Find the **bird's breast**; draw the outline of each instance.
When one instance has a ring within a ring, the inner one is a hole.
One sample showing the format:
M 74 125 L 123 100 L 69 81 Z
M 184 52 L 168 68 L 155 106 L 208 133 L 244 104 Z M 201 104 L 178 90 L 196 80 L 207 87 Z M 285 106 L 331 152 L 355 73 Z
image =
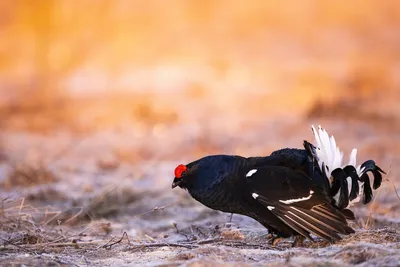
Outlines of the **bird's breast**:
M 236 213 L 243 213 L 246 208 L 248 202 L 253 200 L 249 197 L 249 201 L 243 197 L 243 189 L 240 185 L 234 186 L 230 183 L 225 181 L 220 183 L 215 184 L 204 187 L 200 190 L 191 188 L 188 190 L 192 197 L 209 208 L 225 212 Z

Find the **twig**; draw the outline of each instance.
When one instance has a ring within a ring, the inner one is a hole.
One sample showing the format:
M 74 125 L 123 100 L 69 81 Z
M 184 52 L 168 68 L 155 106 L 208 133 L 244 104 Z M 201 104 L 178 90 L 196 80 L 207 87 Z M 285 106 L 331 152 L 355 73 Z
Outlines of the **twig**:
M 20 215 L 22 210 L 24 206 L 25 197 L 24 196 L 21 200 L 21 203 L 19 207 L 19 211 L 18 215 Z
M 103 242 L 102 240 L 97 240 L 99 241 L 80 242 L 69 242 L 57 243 L 46 245 L 46 247 L 63 247 L 72 246 L 76 247 L 80 245 L 84 246 L 87 245 L 94 245 Z M 38 244 L 36 245 L 43 246 L 42 244 Z
M 191 240 L 187 234 L 183 233 L 178 229 L 177 225 L 178 224 L 174 222 L 173 225 L 173 226 L 176 230 L 177 233 L 182 235 L 186 237 L 185 238 L 188 240 L 186 241 L 190 241 Z
M 155 211 L 164 210 L 164 209 L 179 203 L 183 200 L 179 200 L 163 206 L 157 207 L 159 206 L 157 206 L 153 208 L 152 209 L 139 214 L 137 214 L 124 220 L 118 221 L 121 223 L 126 222 L 124 221 L 132 220 L 134 218 L 140 217 L 153 212 Z
M 8 242 L 8 244 L 4 244 L 4 246 L 11 245 L 23 250 L 28 251 L 28 249 L 35 249 L 47 247 L 67 247 L 71 246 L 76 247 L 80 245 L 84 246 L 89 245 L 95 245 L 104 241 L 100 240 L 97 240 L 99 241 L 81 242 L 70 242 L 54 243 L 36 244 L 30 244 L 18 245 Z
M 175 243 L 149 243 L 151 244 L 147 244 L 135 245 L 131 246 L 131 249 L 151 248 L 152 247 L 163 247 L 167 246 L 168 247 L 182 247 L 190 249 L 199 247 L 196 245 L 191 244 Z
M 208 235 L 203 232 L 200 228 L 200 227 L 196 225 L 197 226 L 194 226 L 197 232 L 204 237 L 208 237 Z
M 80 144 L 86 139 L 82 138 L 70 146 L 68 146 L 63 149 L 54 155 L 53 158 L 48 161 L 47 164 L 48 165 L 56 162 L 63 158 L 68 152 L 74 149 L 80 145 Z
M 364 228 L 367 229 L 368 229 L 369 225 L 369 223 L 371 220 L 373 211 L 372 210 L 372 209 L 377 198 L 381 188 L 381 186 L 377 191 L 375 196 L 370 206 L 369 213 L 369 215 L 365 224 Z
M 129 241 L 129 237 L 126 231 L 124 231 L 121 238 L 118 240 L 110 244 L 110 242 L 114 240 L 114 237 L 107 242 L 106 244 L 99 247 L 97 248 L 102 248 L 111 249 L 112 246 L 116 244 L 121 243 L 125 236 L 127 239 L 129 244 L 131 244 L 130 239 Z
M 222 245 L 232 247 L 241 247 L 256 248 L 260 248 L 278 250 L 284 250 L 284 248 L 280 248 L 276 246 L 265 245 L 261 244 L 251 244 L 239 241 L 231 241 L 227 243 L 225 242 L 218 242 L 219 245 Z
M 62 214 L 64 213 L 61 211 L 59 211 L 54 213 L 56 214 L 49 219 L 49 220 L 44 222 L 41 226 L 45 226 L 51 222 Z M 47 215 L 46 216 L 47 218 Z
M 67 224 L 75 219 L 83 213 L 84 209 L 83 207 L 80 207 L 80 210 L 74 215 L 66 221 L 63 223 Z
M 382 187 L 379 187 L 376 192 L 376 193 L 375 197 L 374 197 L 369 209 L 369 215 L 365 224 L 364 228 L 367 229 L 368 229 L 369 224 L 371 220 L 373 211 L 372 210 L 374 206 L 374 204 Z M 392 167 L 392 162 L 389 166 L 389 169 L 386 175 L 386 177 L 387 181 L 391 181 L 387 178 L 391 173 Z
M 135 215 L 134 216 L 129 218 L 129 220 L 133 218 L 139 217 L 150 213 L 155 212 L 153 211 L 163 210 L 168 207 L 172 206 L 182 201 L 180 200 L 163 206 L 158 207 L 158 206 L 155 207 L 151 210 Z
M 27 252 L 28 252 L 28 250 L 24 248 L 20 245 L 15 244 L 12 242 L 10 241 L 12 240 L 7 240 L 3 238 L 1 238 L 3 241 L 3 246 L 4 248 L 8 245 L 14 246 L 18 248 Z
M 2 199 L 1 204 L 1 210 L 0 215 L 3 217 L 5 217 L 5 213 L 4 202 L 9 198 L 6 197 Z
M 145 233 L 145 237 L 154 242 L 157 242 L 157 240 L 150 236 L 146 234 Z
M 212 238 L 214 239 L 210 239 L 200 240 L 195 243 L 197 244 L 208 244 L 222 241 L 222 239 L 220 238 Z
M 81 231 L 79 233 L 68 236 L 63 237 L 50 242 L 44 243 L 45 244 L 41 244 L 39 245 L 46 246 L 66 240 L 66 239 L 82 235 L 84 232 L 90 229 L 95 227 L 96 226 L 100 225 L 100 223 L 98 224 L 94 224 L 88 227 L 87 227 Z
M 190 243 L 150 243 L 136 245 L 132 245 L 132 244 L 129 239 L 128 235 L 125 230 L 121 238 L 116 241 L 112 243 L 109 243 L 115 239 L 113 238 L 99 248 L 103 248 L 110 249 L 114 245 L 121 243 L 125 236 L 127 239 L 131 249 L 139 249 L 157 247 L 166 247 L 164 246 L 173 247 L 181 247 L 190 249 L 199 247 L 197 245 L 213 243 L 220 240 L 219 238 L 213 239 L 201 240 L 196 242 Z M 153 240 L 155 239 L 150 237 L 151 236 L 145 236 Z
M 397 190 L 396 185 L 395 187 L 394 183 L 392 183 L 395 193 L 398 199 L 400 200 L 400 197 Z

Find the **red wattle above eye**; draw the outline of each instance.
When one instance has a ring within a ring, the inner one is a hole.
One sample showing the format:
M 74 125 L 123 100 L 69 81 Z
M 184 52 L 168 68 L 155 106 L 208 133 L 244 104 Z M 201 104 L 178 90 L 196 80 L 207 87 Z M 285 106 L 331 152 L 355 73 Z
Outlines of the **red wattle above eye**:
M 183 172 L 187 170 L 187 167 L 185 165 L 181 164 L 182 165 L 178 165 L 175 169 L 174 173 L 176 178 L 181 178 Z

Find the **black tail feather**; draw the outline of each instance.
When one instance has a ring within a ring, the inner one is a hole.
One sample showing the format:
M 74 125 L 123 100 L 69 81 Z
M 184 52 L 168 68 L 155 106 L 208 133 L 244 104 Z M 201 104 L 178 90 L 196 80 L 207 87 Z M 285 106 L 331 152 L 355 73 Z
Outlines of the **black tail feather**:
M 361 168 L 364 168 L 363 173 L 364 174 L 371 171 L 374 177 L 373 189 L 375 189 L 379 188 L 382 182 L 382 173 L 385 174 L 386 174 L 380 167 L 376 165 L 376 163 L 372 160 L 368 160 L 361 165 Z
M 343 170 L 347 176 L 348 178 L 349 176 L 352 180 L 351 191 L 350 190 L 349 200 L 351 201 L 355 199 L 359 194 L 359 190 L 360 190 L 358 182 L 359 178 L 357 174 L 357 172 L 354 166 L 350 165 L 347 165 Z
M 333 179 L 330 190 L 330 195 L 333 196 L 334 196 L 339 192 L 341 184 L 340 179 L 338 175 L 336 175 L 336 172 L 339 172 L 335 170 L 332 174 Z
M 374 178 L 373 187 L 374 190 L 378 189 L 381 185 L 382 181 L 382 173 L 387 174 L 378 166 L 377 166 L 373 160 L 368 160 L 361 165 L 362 170 L 363 169 L 362 173 L 360 177 L 360 181 L 364 182 L 364 186 L 363 190 L 364 194 L 363 199 L 363 204 L 367 204 L 368 203 L 372 200 L 373 194 L 371 186 L 370 177 L 369 179 L 368 171 L 372 173 Z
M 373 194 L 371 187 L 370 181 L 367 173 L 365 173 L 361 175 L 360 180 L 363 181 L 364 181 L 363 188 L 363 193 L 364 191 L 363 198 L 363 204 L 367 204 L 368 203 L 372 200 Z
M 336 180 L 340 182 L 336 182 L 340 184 L 340 188 L 339 197 L 337 205 L 340 209 L 343 209 L 347 207 L 349 203 L 349 195 L 347 177 L 346 173 L 340 168 L 336 168 L 338 169 L 333 170 L 331 174 L 335 184 L 335 179 Z M 334 196 L 333 194 L 330 195 Z

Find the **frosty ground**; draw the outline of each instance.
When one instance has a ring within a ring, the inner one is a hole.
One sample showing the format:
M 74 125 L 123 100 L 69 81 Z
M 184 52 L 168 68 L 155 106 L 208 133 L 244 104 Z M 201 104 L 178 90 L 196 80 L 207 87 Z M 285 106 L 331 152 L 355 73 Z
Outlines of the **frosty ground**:
M 0 181 L 2 185 L 0 195 L 2 202 L 0 217 L 0 261 L 2 265 L 23 264 L 33 266 L 258 266 L 350 266 L 400 266 L 400 200 L 396 189 L 400 187 L 398 163 L 400 159 L 399 126 L 395 117 L 361 113 L 355 117 L 329 116 L 330 110 L 317 110 L 325 116 L 315 116 L 315 109 L 302 116 L 284 116 L 250 120 L 246 113 L 241 121 L 237 115 L 224 127 L 219 127 L 222 118 L 208 119 L 206 127 L 187 120 L 167 126 L 161 123 L 149 127 L 144 123 L 121 127 L 112 130 L 80 131 L 51 130 L 51 134 L 8 129 L 2 133 L 3 144 Z M 286 147 L 300 147 L 304 139 L 313 141 L 309 125 L 319 123 L 336 137 L 338 144 L 347 156 L 353 147 L 359 148 L 359 161 L 373 158 L 387 173 L 382 186 L 375 194 L 372 204 L 355 206 L 356 221 L 349 223 L 357 232 L 334 244 L 329 244 L 318 239 L 314 243 L 306 242 L 303 248 L 291 248 L 292 239 L 287 239 L 274 248 L 268 244 L 268 232 L 254 220 L 243 216 L 226 214 L 208 209 L 195 201 L 185 191 L 171 188 L 174 166 L 189 162 L 207 154 L 239 154 L 244 156 L 267 155 L 275 149 Z

